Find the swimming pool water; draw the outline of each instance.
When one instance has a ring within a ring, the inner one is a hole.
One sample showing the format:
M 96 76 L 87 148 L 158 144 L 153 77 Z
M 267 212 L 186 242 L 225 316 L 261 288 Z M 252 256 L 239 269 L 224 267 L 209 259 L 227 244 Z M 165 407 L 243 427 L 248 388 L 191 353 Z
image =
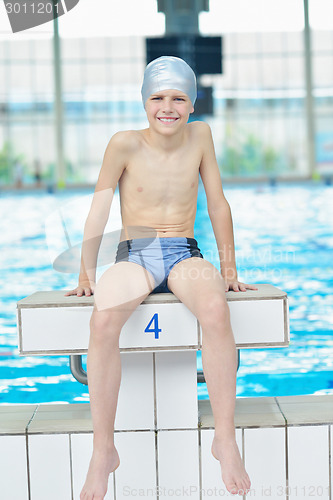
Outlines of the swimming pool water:
M 224 191 L 232 210 L 236 248 L 236 255 L 239 278 L 246 283 L 270 283 L 286 291 L 289 297 L 291 342 L 288 348 L 242 350 L 237 382 L 237 396 L 277 396 L 299 394 L 320 394 L 333 393 L 333 293 L 333 268 L 332 261 L 333 239 L 333 187 L 314 183 L 278 186 L 257 185 L 224 187 Z M 16 302 L 38 290 L 67 289 L 76 287 L 77 273 L 60 273 L 53 269 L 49 253 L 50 241 L 46 241 L 45 230 L 49 214 L 61 207 L 67 207 L 67 218 L 74 221 L 71 234 L 73 244 L 80 241 L 86 214 L 89 207 L 86 202 L 89 191 L 64 191 L 53 194 L 32 192 L 0 192 L 0 209 L 2 216 L 0 225 L 0 403 L 84 402 L 89 400 L 87 388 L 73 379 L 69 369 L 67 356 L 18 357 L 16 322 Z M 198 200 L 198 212 L 195 225 L 195 237 L 204 256 L 219 268 L 218 255 L 213 232 L 207 212 L 204 190 L 200 184 Z M 208 398 L 205 384 L 198 384 L 199 398 Z M 202 368 L 200 354 L 198 354 L 198 368 Z M 68 211 L 70 205 L 74 210 Z

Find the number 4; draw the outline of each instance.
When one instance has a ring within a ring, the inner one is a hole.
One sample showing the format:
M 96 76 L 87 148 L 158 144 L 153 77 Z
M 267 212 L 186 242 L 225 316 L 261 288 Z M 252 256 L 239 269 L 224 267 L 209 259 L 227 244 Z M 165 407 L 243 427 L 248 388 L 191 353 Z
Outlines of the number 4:
M 159 328 L 158 327 L 158 313 L 155 313 L 144 331 L 146 332 L 144 333 L 154 333 L 155 335 L 155 339 L 159 339 L 159 332 L 163 331 Z M 154 321 L 154 328 L 150 328 L 150 327 Z

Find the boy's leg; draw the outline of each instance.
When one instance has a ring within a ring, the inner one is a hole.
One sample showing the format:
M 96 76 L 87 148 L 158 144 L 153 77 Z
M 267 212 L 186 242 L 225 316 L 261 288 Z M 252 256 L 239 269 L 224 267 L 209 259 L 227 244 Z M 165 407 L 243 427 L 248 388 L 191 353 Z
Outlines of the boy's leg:
M 114 426 L 121 375 L 121 367 L 119 347 L 119 339 L 121 328 L 139 304 L 147 297 L 154 287 L 154 280 L 149 272 L 137 264 L 129 262 L 121 262 L 114 265 L 103 274 L 96 287 L 94 297 L 95 304 L 90 323 L 91 328 L 87 362 L 88 383 L 94 435 L 93 452 L 85 484 L 80 495 L 80 500 L 103 500 L 106 493 L 109 474 L 119 466 L 119 457 L 114 444 Z
M 250 487 L 250 481 L 243 465 L 235 439 L 234 415 L 236 392 L 237 357 L 235 343 L 231 326 L 229 308 L 226 300 L 224 280 L 221 273 L 209 262 L 197 256 L 181 261 L 172 268 L 168 278 L 168 287 L 193 313 L 199 321 L 203 332 L 202 349 L 202 355 L 203 369 L 214 417 L 215 427 L 215 432 L 212 450 L 214 457 L 221 461 L 222 477 L 229 492 L 238 491 L 242 494 Z

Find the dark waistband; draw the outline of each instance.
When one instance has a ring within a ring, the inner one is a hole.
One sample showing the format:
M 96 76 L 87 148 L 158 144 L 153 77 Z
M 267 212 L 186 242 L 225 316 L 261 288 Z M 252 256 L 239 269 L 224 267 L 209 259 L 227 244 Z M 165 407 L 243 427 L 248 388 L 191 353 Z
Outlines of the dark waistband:
M 146 238 L 136 238 L 125 240 L 119 242 L 118 247 L 120 249 L 124 247 L 131 247 L 132 245 L 145 247 L 154 242 L 161 242 L 165 241 L 167 243 L 176 243 L 185 244 L 191 247 L 197 247 L 198 243 L 195 238 L 183 237 L 161 237 L 163 238 L 157 237 L 155 238 L 151 237 Z

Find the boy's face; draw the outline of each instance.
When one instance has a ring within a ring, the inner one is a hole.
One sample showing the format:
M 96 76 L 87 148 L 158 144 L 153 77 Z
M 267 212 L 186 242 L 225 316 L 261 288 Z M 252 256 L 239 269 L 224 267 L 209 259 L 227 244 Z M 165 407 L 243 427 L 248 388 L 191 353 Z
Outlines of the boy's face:
M 188 96 L 184 93 L 178 90 L 170 89 L 172 90 L 165 90 L 154 93 L 148 98 L 145 104 L 145 109 L 150 126 L 155 130 L 161 133 L 172 134 L 187 123 L 189 116 L 194 110 L 193 106 Z

